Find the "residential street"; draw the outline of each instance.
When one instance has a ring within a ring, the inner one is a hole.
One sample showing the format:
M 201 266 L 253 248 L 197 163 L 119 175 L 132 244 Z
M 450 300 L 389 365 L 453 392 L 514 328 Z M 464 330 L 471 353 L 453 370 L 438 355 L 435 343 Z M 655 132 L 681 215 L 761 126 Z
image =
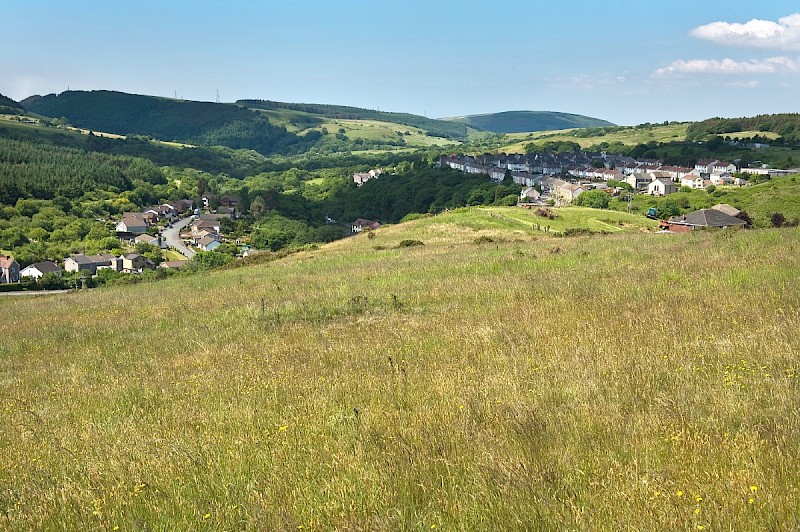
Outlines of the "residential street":
M 189 259 L 190 259 L 195 255 L 195 251 L 184 245 L 179 236 L 182 229 L 191 223 L 193 217 L 187 217 L 173 223 L 171 228 L 165 229 L 162 234 L 168 247 L 174 249 Z

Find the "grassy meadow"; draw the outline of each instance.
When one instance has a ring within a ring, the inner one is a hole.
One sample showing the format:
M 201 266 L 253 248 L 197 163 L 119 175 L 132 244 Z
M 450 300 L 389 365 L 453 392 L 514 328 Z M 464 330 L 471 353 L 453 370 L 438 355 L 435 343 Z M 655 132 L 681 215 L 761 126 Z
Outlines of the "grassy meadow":
M 643 530 L 784 530 L 800 527 L 800 229 L 705 232 L 671 236 L 632 231 L 593 237 L 554 238 L 508 220 L 511 212 L 473 209 L 391 226 L 272 262 L 154 283 L 29 298 L 0 298 L 0 396 L 0 529 L 196 530 Z M 401 247 L 407 239 L 423 240 L 423 246 Z

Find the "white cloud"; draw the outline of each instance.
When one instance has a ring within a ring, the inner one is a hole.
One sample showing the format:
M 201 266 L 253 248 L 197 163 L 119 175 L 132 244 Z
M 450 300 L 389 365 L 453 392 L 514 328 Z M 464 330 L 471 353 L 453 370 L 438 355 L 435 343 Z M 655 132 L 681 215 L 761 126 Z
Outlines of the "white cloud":
M 727 87 L 737 89 L 753 89 L 757 88 L 761 86 L 761 82 L 754 80 L 749 81 L 738 81 L 725 84 Z
M 760 60 L 738 61 L 728 58 L 721 60 L 706 60 L 702 59 L 686 60 L 678 60 L 665 67 L 660 68 L 653 72 L 652 77 L 664 77 L 672 75 L 689 74 L 722 74 L 726 75 L 747 74 L 771 74 L 783 72 L 793 72 L 798 70 L 798 63 L 790 58 L 782 56 Z
M 753 19 L 743 24 L 739 23 L 716 22 L 694 28 L 690 33 L 693 37 L 725 45 L 775 49 L 790 51 L 800 51 L 800 12 L 781 18 L 777 22 L 757 19 Z

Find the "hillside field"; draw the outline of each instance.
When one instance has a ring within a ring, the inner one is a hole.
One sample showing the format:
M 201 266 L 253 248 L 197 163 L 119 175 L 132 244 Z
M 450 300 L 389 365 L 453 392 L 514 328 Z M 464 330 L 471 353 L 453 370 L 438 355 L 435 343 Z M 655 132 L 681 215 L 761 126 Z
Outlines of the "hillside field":
M 524 146 L 532 142 L 555 141 L 566 141 L 575 142 L 585 149 L 603 142 L 611 144 L 618 143 L 629 145 L 645 144 L 652 141 L 664 143 L 684 141 L 689 123 L 680 123 L 682 124 L 658 125 L 649 128 L 637 128 L 633 127 L 599 136 L 592 136 L 588 137 L 577 135 L 581 130 L 547 131 L 532 133 L 522 133 L 508 134 L 509 143 L 498 149 L 507 153 L 525 153 Z
M 557 238 L 525 227 L 530 213 L 512 209 L 466 209 L 391 226 L 269 262 L 154 283 L 27 298 L 0 298 L 0 396 L 0 529 L 203 530 L 637 530 L 788 530 L 800 525 L 800 229 L 729 230 L 664 236 L 637 230 L 593 237 Z M 579 212 L 570 216 L 587 220 L 607 217 Z

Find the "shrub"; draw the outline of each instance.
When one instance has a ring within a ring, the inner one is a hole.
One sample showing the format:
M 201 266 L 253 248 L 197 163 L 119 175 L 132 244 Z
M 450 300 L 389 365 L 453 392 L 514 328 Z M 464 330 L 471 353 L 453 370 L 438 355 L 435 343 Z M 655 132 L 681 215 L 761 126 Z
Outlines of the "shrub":
M 419 240 L 409 239 L 405 239 L 400 242 L 398 246 L 402 248 L 405 247 L 424 246 L 423 242 Z

